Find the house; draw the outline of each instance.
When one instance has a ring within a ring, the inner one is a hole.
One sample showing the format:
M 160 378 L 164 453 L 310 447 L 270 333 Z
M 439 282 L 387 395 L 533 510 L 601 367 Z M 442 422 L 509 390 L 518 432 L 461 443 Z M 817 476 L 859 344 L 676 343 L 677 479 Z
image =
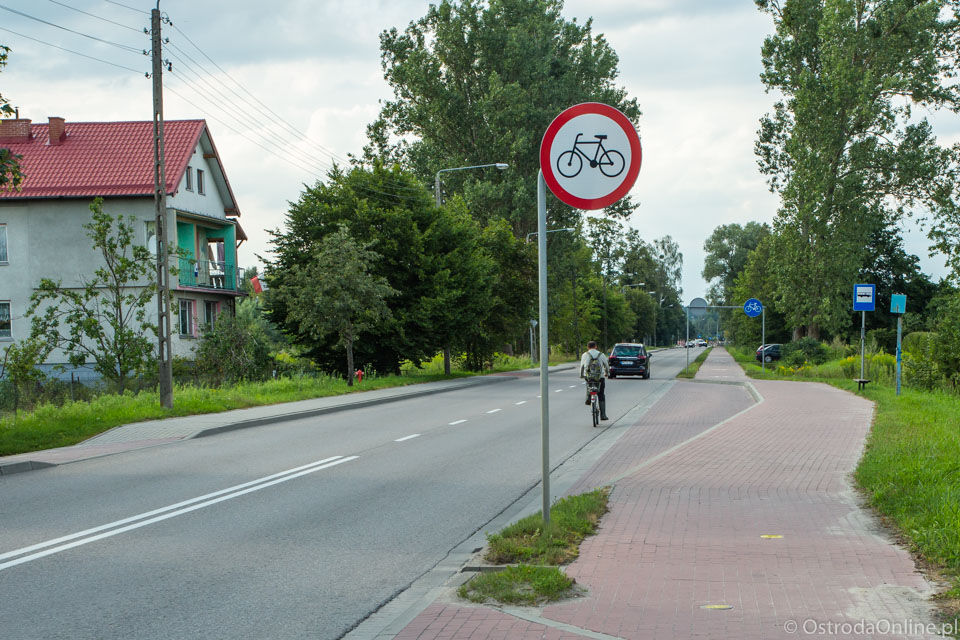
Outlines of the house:
M 42 278 L 61 280 L 65 286 L 81 286 L 85 275 L 102 265 L 102 258 L 95 252 L 83 226 L 91 222 L 90 202 L 102 196 L 106 213 L 135 218 L 136 241 L 156 251 L 152 122 L 70 122 L 52 116 L 47 123 L 35 124 L 28 119 L 0 119 L 0 145 L 22 156 L 21 168 L 25 176 L 20 191 L 0 191 L 0 343 L 26 338 L 30 332 L 30 319 L 25 317 L 31 295 Z M 205 325 L 212 325 L 219 313 L 234 307 L 243 273 L 237 264 L 237 248 L 246 238 L 239 222 L 240 211 L 208 128 L 203 120 L 165 121 L 166 216 L 169 241 L 184 252 L 177 274 L 170 281 L 173 309 L 171 346 L 173 355 L 190 356 Z M 55 351 L 46 367 L 67 362 L 64 354 Z M 156 323 L 156 304 L 147 310 Z

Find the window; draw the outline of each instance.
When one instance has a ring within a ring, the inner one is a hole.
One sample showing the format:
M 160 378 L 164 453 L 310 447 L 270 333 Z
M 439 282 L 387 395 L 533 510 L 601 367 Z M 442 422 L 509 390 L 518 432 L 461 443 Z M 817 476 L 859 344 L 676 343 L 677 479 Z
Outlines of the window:
M 186 172 L 186 180 L 185 189 L 189 191 L 193 191 L 193 168 L 190 166 L 188 166 Z
M 181 298 L 179 301 L 179 332 L 181 336 L 196 336 L 195 310 L 195 301 Z
M 212 331 L 214 328 L 219 313 L 220 303 L 215 301 L 204 301 L 204 322 L 207 330 Z
M 152 255 L 157 255 L 157 244 L 156 221 L 145 221 L 145 244 Z
M 0 338 L 12 338 L 11 302 L 0 302 Z
M 5 224 L 0 224 L 0 264 L 7 263 L 8 259 L 7 244 L 7 232 Z
M 205 194 L 204 177 L 204 171 L 199 169 L 198 168 L 197 172 L 197 190 L 198 194 L 203 195 Z

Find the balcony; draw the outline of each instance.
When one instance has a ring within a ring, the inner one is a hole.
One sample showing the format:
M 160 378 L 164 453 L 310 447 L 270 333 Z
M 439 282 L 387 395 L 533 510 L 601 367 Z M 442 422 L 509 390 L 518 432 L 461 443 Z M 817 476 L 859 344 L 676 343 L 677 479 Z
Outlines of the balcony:
M 233 291 L 240 291 L 240 280 L 243 271 L 234 266 L 221 261 L 197 261 L 181 258 L 179 262 L 179 273 L 178 278 L 180 286 L 195 287 Z

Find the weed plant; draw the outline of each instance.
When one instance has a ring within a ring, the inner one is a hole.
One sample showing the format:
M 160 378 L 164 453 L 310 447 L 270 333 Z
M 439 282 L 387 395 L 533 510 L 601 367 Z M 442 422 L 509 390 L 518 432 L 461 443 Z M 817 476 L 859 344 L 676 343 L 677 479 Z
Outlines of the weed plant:
M 538 567 L 521 565 L 508 567 L 503 571 L 484 573 L 480 574 L 459 588 L 458 596 L 476 603 L 484 603 L 490 601 L 508 604 L 532 606 L 556 601 L 567 596 L 575 582 L 556 567 Z

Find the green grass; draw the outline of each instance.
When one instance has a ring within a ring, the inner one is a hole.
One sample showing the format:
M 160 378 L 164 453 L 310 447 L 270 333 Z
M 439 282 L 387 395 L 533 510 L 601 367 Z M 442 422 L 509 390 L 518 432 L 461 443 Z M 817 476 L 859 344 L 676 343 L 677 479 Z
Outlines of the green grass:
M 503 529 L 500 533 L 488 535 L 488 549 L 485 557 L 487 561 L 496 564 L 526 563 L 540 565 L 557 565 L 571 562 L 577 557 L 580 543 L 584 538 L 594 533 L 601 516 L 606 513 L 610 489 L 604 488 L 592 492 L 564 498 L 556 502 L 550 509 L 551 520 L 548 527 L 544 528 L 540 511 Z
M 152 392 L 100 395 L 89 401 L 67 402 L 61 406 L 41 405 L 30 411 L 22 411 L 0 417 L 0 456 L 10 455 L 76 444 L 117 426 L 148 420 L 221 412 L 236 409 L 282 403 L 478 375 L 471 372 L 453 371 L 450 376 L 444 376 L 441 358 L 425 364 L 421 370 L 408 365 L 401 376 L 368 376 L 360 383 L 348 388 L 345 380 L 328 375 L 287 377 L 261 382 L 244 383 L 222 388 L 179 386 L 175 389 L 173 409 L 165 409 L 160 406 L 158 393 Z M 492 369 L 481 373 L 500 372 L 524 369 L 532 366 L 530 359 L 501 356 Z M 557 356 L 556 365 L 564 362 L 563 356 Z
M 536 605 L 570 596 L 576 584 L 554 565 L 570 563 L 578 556 L 580 543 L 588 536 L 593 534 L 602 515 L 607 512 L 610 488 L 606 487 L 588 493 L 567 497 L 556 502 L 550 509 L 551 521 L 547 528 L 543 527 L 541 512 L 528 516 L 494 534 L 488 534 L 488 549 L 484 559 L 495 564 L 517 564 L 496 572 L 483 572 L 459 589 L 460 597 L 476 602 L 494 601 L 506 604 Z
M 841 360 L 795 370 L 783 367 L 768 370 L 764 375 L 752 358 L 752 352 L 729 350 L 750 377 L 768 379 L 799 379 L 822 382 L 867 398 L 875 403 L 876 411 L 864 454 L 855 472 L 855 479 L 873 507 L 897 528 L 904 540 L 931 566 L 942 572 L 953 586 L 941 598 L 960 599 L 960 397 L 947 391 L 923 391 L 902 387 L 900 396 L 896 396 L 894 379 L 879 365 L 870 376 L 875 381 L 859 392 L 850 370 L 850 363 Z M 859 356 L 854 364 L 859 376 Z
M 677 378 L 691 379 L 694 378 L 699 369 L 713 348 L 713 346 L 709 347 L 696 358 L 693 363 L 683 369 L 677 376 Z
M 508 604 L 532 606 L 562 599 L 568 596 L 574 587 L 574 581 L 556 567 L 538 567 L 522 565 L 509 567 L 502 571 L 481 573 L 459 588 L 458 596 L 476 603 L 484 603 L 490 601 Z

